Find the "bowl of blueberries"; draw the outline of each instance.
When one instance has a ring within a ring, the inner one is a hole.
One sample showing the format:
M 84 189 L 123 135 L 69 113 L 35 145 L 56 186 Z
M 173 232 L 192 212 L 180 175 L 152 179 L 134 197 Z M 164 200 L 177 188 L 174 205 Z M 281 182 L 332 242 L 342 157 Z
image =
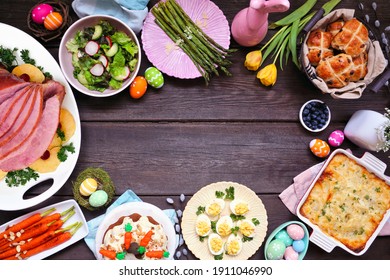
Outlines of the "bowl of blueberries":
M 311 132 L 319 132 L 324 130 L 330 123 L 331 115 L 329 108 L 323 101 L 315 99 L 307 101 L 305 104 L 303 104 L 300 110 L 299 115 L 300 121 L 304 128 Z

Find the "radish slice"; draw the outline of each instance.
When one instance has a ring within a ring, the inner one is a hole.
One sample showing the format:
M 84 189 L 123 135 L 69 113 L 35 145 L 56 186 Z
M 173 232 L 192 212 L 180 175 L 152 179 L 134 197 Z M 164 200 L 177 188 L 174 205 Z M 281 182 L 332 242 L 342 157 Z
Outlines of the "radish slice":
M 106 39 L 109 46 L 111 47 L 112 45 L 112 41 L 110 37 L 109 36 L 105 36 L 105 40 Z
M 106 68 L 108 65 L 108 60 L 106 56 L 102 55 L 97 59 L 102 62 L 102 65 Z
M 102 64 L 98 63 L 99 64 L 95 64 L 90 70 L 91 74 L 95 76 L 101 76 L 103 74 L 104 70 L 104 68 Z
M 96 54 L 99 50 L 100 46 L 97 42 L 93 41 L 89 41 L 86 45 L 85 47 L 85 51 L 88 55 L 92 56 Z

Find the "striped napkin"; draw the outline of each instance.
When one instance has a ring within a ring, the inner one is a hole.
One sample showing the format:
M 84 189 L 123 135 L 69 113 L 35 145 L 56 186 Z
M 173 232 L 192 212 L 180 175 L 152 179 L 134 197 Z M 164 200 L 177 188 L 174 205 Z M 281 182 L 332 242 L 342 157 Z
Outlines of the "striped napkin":
M 74 0 L 72 3 L 72 7 L 77 15 L 81 18 L 86 16 L 93 15 L 107 15 L 112 16 L 124 22 L 137 34 L 141 31 L 143 24 L 144 20 L 148 14 L 148 10 L 147 5 L 150 0 Z
M 324 163 L 324 162 L 317 164 L 308 169 L 296 176 L 293 180 L 293 184 L 291 185 L 280 194 L 279 197 L 285 205 L 290 211 L 291 213 L 296 214 L 297 207 L 300 201 L 320 170 Z M 381 230 L 378 235 L 381 236 L 385 236 L 390 235 L 390 218 Z

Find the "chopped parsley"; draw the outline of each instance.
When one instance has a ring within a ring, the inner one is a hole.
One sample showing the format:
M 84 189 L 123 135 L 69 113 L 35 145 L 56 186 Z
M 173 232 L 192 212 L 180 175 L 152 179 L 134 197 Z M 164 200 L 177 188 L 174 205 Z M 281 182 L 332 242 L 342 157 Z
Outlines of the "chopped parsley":
M 196 212 L 196 215 L 199 215 L 205 212 L 205 207 L 203 206 L 199 206 Z
M 238 226 L 234 226 L 236 227 L 231 228 L 231 233 L 235 235 L 237 235 L 238 231 L 239 231 L 239 227 Z
M 216 227 L 216 225 L 217 221 L 211 221 L 211 229 L 215 234 L 217 232 Z
M 234 187 L 230 186 L 230 187 L 225 189 L 225 192 L 221 191 L 216 191 L 215 194 L 216 197 L 219 198 L 227 200 L 233 200 L 235 197 L 234 191 Z
M 252 221 L 255 226 L 259 225 L 260 223 L 260 221 L 256 218 L 252 218 Z
M 216 190 L 215 195 L 217 198 L 222 198 L 222 200 L 225 196 L 225 193 L 222 191 L 217 191 Z
M 231 216 L 229 217 L 231 217 L 233 221 L 237 221 L 245 219 L 245 216 L 243 215 L 237 215 L 233 213 L 229 215 Z
M 58 136 L 61 140 L 61 141 L 65 141 L 66 140 L 64 131 L 60 129 L 62 128 L 58 127 L 56 132 Z
M 23 186 L 24 185 L 31 180 L 36 180 L 39 178 L 39 174 L 34 170 L 28 167 L 24 169 L 15 171 L 11 171 L 7 173 L 5 181 L 8 186 L 11 187 L 17 187 L 21 185 Z
M 216 260 L 222 260 L 223 258 L 223 253 L 219 254 L 221 255 L 215 255 L 214 258 Z
M 243 236 L 242 239 L 243 242 L 248 242 L 253 240 L 253 237 L 251 237 Z

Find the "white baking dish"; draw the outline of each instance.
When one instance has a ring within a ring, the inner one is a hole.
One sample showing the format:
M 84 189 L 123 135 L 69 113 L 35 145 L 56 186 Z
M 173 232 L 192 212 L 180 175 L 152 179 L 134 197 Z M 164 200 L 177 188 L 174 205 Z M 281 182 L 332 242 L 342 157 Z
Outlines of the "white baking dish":
M 364 249 L 359 252 L 354 252 L 336 239 L 324 233 L 320 228 L 305 217 L 300 214 L 300 210 L 303 204 L 306 200 L 311 190 L 333 157 L 337 154 L 343 154 L 355 161 L 366 169 L 385 181 L 390 186 L 390 177 L 385 176 L 384 173 L 386 169 L 387 165 L 371 154 L 367 152 L 360 159 L 350 153 L 342 149 L 336 149 L 329 157 L 313 181 L 298 205 L 297 210 L 297 214 L 299 218 L 313 229 L 313 230 L 310 236 L 310 241 L 329 253 L 337 246 L 354 255 L 359 256 L 363 254 L 367 251 L 382 228 L 390 217 L 390 210 L 388 210 L 377 228 L 368 240 Z

